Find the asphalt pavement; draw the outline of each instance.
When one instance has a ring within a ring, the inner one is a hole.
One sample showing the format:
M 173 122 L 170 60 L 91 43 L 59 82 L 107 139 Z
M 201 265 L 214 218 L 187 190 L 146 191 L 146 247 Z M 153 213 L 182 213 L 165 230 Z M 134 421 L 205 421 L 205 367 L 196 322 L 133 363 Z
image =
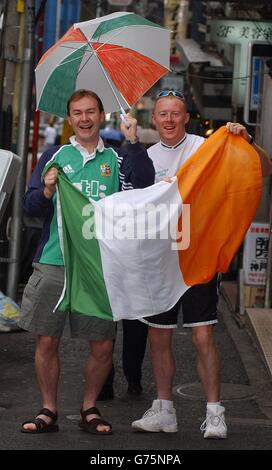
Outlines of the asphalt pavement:
M 202 422 L 205 418 L 205 403 L 196 372 L 195 357 L 191 342 L 190 330 L 181 327 L 174 332 L 174 347 L 177 365 L 177 371 L 174 388 L 174 399 L 179 425 L 179 431 L 173 434 L 159 433 L 137 433 L 132 430 L 130 423 L 141 416 L 150 406 L 155 396 L 155 388 L 148 351 L 143 366 L 143 395 L 138 398 L 131 398 L 126 393 L 126 382 L 123 375 L 121 360 L 122 327 L 118 325 L 118 334 L 115 348 L 114 357 L 116 371 L 114 388 L 115 396 L 114 400 L 96 403 L 102 415 L 112 423 L 114 432 L 111 436 L 89 435 L 78 428 L 78 421 L 84 383 L 82 372 L 89 346 L 83 341 L 70 339 L 68 333 L 63 337 L 61 345 L 61 372 L 58 409 L 60 429 L 58 433 L 32 435 L 20 433 L 21 423 L 28 418 L 32 418 L 41 407 L 40 399 L 35 378 L 34 363 L 35 335 L 24 331 L 0 333 L 1 382 L 0 393 L 0 450 L 86 450 L 91 456 L 101 452 L 117 451 L 121 453 L 127 450 L 151 452 L 183 452 L 195 450 L 272 450 L 272 388 L 271 377 L 267 372 L 258 351 L 248 330 L 238 326 L 222 296 L 219 305 L 219 323 L 216 327 L 216 336 L 221 355 L 222 367 L 222 400 L 226 410 L 226 421 L 228 425 L 228 440 L 204 440 L 199 429 Z

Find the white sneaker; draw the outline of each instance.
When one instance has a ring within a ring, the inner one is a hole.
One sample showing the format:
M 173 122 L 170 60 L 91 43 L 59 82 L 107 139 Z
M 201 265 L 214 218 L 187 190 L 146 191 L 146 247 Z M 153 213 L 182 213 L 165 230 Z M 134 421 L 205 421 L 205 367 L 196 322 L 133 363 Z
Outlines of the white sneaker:
M 207 409 L 206 419 L 202 424 L 200 428 L 201 432 L 204 432 L 204 438 L 213 439 L 223 439 L 227 438 L 227 427 L 225 422 L 224 411 L 225 413 L 225 408 L 218 404 L 214 413 Z
M 162 400 L 157 399 L 153 401 L 152 406 L 149 410 L 146 411 L 141 419 L 137 420 L 132 423 L 132 428 L 138 431 L 155 432 L 177 432 L 178 430 L 176 415 L 176 410 L 173 406 L 165 407 Z

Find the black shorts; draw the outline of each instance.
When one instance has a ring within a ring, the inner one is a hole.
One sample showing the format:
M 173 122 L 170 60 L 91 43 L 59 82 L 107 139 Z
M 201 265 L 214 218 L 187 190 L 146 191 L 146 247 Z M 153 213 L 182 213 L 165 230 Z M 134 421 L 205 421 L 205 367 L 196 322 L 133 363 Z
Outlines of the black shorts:
M 217 323 L 217 312 L 218 290 L 218 274 L 211 281 L 205 284 L 199 284 L 191 287 L 187 291 L 175 305 L 172 309 L 166 312 L 141 319 L 145 324 L 159 328 L 177 328 L 178 315 L 182 307 L 183 319 L 183 327 L 190 327 L 206 325 Z

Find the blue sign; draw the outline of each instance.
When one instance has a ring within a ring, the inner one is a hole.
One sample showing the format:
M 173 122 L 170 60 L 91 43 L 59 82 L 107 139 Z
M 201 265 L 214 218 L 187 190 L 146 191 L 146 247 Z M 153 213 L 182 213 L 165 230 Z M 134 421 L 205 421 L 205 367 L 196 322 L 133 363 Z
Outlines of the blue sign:
M 261 76 L 263 67 L 263 62 L 261 58 L 259 57 L 254 56 L 253 58 L 252 56 L 252 66 L 251 87 L 250 108 L 252 110 L 257 110 L 260 97 Z

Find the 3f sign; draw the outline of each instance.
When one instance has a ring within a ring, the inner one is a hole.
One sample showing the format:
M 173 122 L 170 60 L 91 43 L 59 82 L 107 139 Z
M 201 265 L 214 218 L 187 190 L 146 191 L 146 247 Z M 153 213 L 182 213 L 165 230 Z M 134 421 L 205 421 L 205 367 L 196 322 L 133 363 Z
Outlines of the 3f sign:
M 247 124 L 251 125 L 255 125 L 257 121 L 257 111 L 259 104 L 260 100 L 262 80 L 263 78 L 264 67 L 266 60 L 272 57 L 272 44 L 267 42 L 261 41 L 257 41 L 255 42 L 250 42 L 248 46 L 248 60 L 247 75 L 246 96 L 244 110 L 244 120 Z

